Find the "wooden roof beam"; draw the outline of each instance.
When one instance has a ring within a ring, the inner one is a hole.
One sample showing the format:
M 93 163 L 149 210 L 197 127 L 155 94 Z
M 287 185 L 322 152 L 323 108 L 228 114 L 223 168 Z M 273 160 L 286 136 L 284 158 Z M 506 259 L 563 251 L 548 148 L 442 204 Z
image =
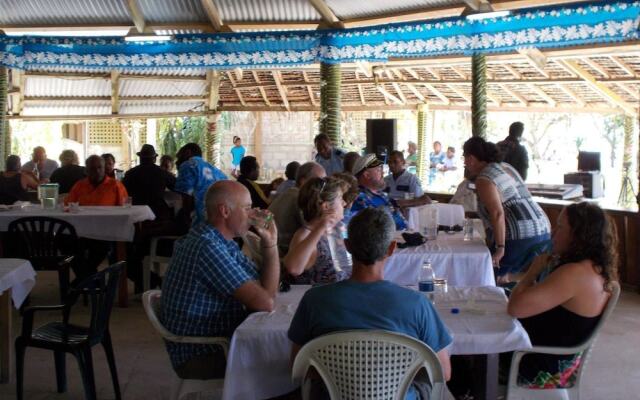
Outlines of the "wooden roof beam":
M 287 95 L 285 87 L 281 84 L 281 76 L 279 71 L 272 71 L 272 75 L 281 98 L 284 106 L 287 111 L 291 110 L 290 109 L 290 105 L 289 102 L 287 98 Z
M 344 24 L 334 13 L 329 7 L 324 0 L 309 0 L 310 3 L 322 17 L 324 22 L 330 27 L 335 28 L 341 29 L 346 28 Z
M 627 114 L 633 116 L 637 115 L 637 109 L 631 105 L 601 82 L 596 81 L 595 77 L 579 65 L 576 61 L 570 60 L 559 60 L 563 63 L 586 82 L 591 88 L 597 92 L 614 105 L 619 107 Z
M 240 102 L 243 106 L 246 106 L 246 103 L 241 92 L 241 89 L 236 87 L 236 84 L 234 76 L 235 73 L 237 78 L 237 69 L 233 71 L 226 71 L 227 77 L 232 85 L 234 89 L 234 91 Z M 242 79 L 242 74 L 240 74 L 240 79 Z M 239 71 L 242 72 L 242 70 Z
M 479 12 L 486 12 L 493 11 L 493 10 L 489 1 L 487 0 L 463 0 L 463 1 L 471 10 Z
M 146 24 L 144 18 L 144 16 L 139 7 L 137 0 L 127 0 L 127 8 L 130 16 L 138 33 L 145 33 Z
M 406 72 L 410 74 L 414 79 L 419 80 L 421 79 L 418 73 L 414 70 L 411 68 L 404 68 Z
M 366 61 L 357 61 L 356 64 L 356 72 L 359 72 L 366 76 L 366 77 L 371 78 L 373 77 L 373 72 L 371 63 L 370 63 Z
M 459 96 L 459 97 L 463 99 L 466 104 L 471 104 L 471 98 L 465 94 L 461 91 L 454 87 L 450 86 L 449 85 L 449 89 Z
M 406 84 L 406 85 L 409 89 L 418 99 L 424 103 L 428 102 L 427 101 L 426 97 L 412 84 Z
M 399 98 L 403 103 L 407 103 L 407 100 L 401 88 L 398 83 L 392 83 L 392 85 Z
M 516 79 L 522 79 L 522 74 L 516 70 L 511 65 L 507 64 L 503 64 L 502 67 L 506 70 Z
M 387 24 L 391 20 L 395 23 L 427 20 L 431 19 L 460 16 L 467 6 L 459 6 L 455 7 L 447 6 L 442 6 L 444 7 L 421 9 L 423 10 L 414 10 L 403 12 L 398 12 L 382 15 L 378 15 L 374 17 L 368 17 L 348 19 L 342 21 L 345 28 L 349 28 Z
M 223 29 L 224 25 L 222 20 L 221 15 L 216 5 L 214 0 L 201 0 L 201 4 L 204 9 L 211 24 L 211 25 L 215 31 L 230 30 L 227 28 Z
M 450 68 L 458 75 L 463 79 L 467 79 L 467 75 L 463 72 L 462 71 L 458 66 L 451 66 Z
M 362 105 L 366 105 L 366 101 L 363 90 L 362 85 L 358 84 L 357 86 L 359 95 L 360 101 Z
M 633 90 L 626 85 L 622 84 L 616 84 L 619 88 L 623 90 L 631 96 L 635 101 L 640 100 L 640 93 L 637 93 L 639 92 Z
M 21 115 L 24 103 L 24 90 L 26 79 L 24 71 L 15 69 L 11 69 L 11 85 L 9 89 L 9 94 L 12 98 L 11 106 L 11 112 L 16 115 Z

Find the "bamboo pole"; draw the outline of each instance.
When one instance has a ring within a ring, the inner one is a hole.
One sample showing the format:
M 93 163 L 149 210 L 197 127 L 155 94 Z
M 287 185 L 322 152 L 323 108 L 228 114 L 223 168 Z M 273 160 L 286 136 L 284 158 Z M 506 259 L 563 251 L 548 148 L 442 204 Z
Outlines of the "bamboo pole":
M 417 149 L 418 158 L 417 165 L 417 176 L 421 182 L 425 182 L 426 180 L 429 168 L 429 163 L 427 159 L 428 149 L 428 135 L 427 130 L 428 114 L 429 108 L 427 104 L 423 104 L 418 107 L 417 128 L 418 132 Z
M 481 54 L 474 54 L 472 57 L 472 102 L 471 106 L 472 110 L 472 135 L 486 138 L 487 118 L 486 89 L 486 56 Z
M 11 150 L 11 141 L 9 129 L 9 124 L 7 118 L 8 96 L 8 70 L 5 66 L 0 66 L 0 163 L 2 166 L 0 169 L 4 169 L 4 163 Z
M 341 128 L 340 124 L 341 120 L 341 68 L 340 64 L 331 64 L 321 63 L 320 70 L 320 96 L 321 100 L 320 123 L 320 133 L 327 134 L 335 146 L 341 146 Z
M 206 149 L 206 160 L 211 164 L 219 168 L 221 167 L 220 163 L 221 141 L 220 133 L 218 132 L 217 125 L 219 114 L 215 113 L 217 114 L 208 115 L 206 119 L 207 127 L 207 134 L 205 143 Z

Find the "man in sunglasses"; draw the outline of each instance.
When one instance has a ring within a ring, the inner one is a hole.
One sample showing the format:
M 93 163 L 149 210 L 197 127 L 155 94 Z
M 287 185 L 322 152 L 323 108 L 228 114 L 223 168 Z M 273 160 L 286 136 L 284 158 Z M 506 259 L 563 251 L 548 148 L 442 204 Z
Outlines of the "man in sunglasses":
M 383 191 L 386 185 L 383 176 L 383 163 L 377 158 L 375 154 L 367 154 L 357 160 L 353 168 L 353 174 L 358 180 L 359 187 L 360 191 L 351 209 L 354 215 L 368 207 L 385 209 L 393 218 L 397 230 L 405 230 L 407 227 L 407 223 L 400 211 L 400 206 Z

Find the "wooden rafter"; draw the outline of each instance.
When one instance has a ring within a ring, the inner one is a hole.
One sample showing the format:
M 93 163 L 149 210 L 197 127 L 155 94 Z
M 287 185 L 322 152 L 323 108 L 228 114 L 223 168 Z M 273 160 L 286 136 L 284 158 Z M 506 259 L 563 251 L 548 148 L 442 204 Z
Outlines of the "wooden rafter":
M 302 73 L 304 81 L 309 98 L 310 103 L 314 106 L 316 106 L 317 102 L 315 98 L 312 86 L 309 82 L 308 76 L 306 72 L 307 71 L 302 71 Z
M 507 64 L 500 65 L 505 69 L 516 79 L 522 79 L 522 74 L 510 65 L 508 64 Z
M 357 85 L 360 101 L 362 105 L 366 105 L 366 101 L 362 87 L 362 85 Z
M 635 100 L 640 100 L 640 93 L 637 92 L 639 91 L 633 90 L 626 85 L 624 84 L 616 84 L 617 86 L 618 87 L 627 93 Z
M 626 113 L 633 116 L 637 114 L 636 108 L 627 103 L 624 99 L 610 89 L 605 85 L 597 81 L 593 75 L 579 65 L 576 61 L 570 60 L 563 60 L 565 61 L 560 61 L 582 78 L 591 88 L 606 98 L 613 104 L 621 108 Z
M 392 83 L 392 85 L 398 97 L 403 103 L 403 104 L 408 102 L 399 84 L 397 83 Z
M 461 98 L 463 99 L 465 103 L 470 104 L 471 104 L 471 98 L 455 87 L 451 86 L 447 87 Z
M 463 0 L 463 1 L 471 10 L 483 12 L 489 11 L 493 11 L 490 2 L 487 0 Z
M 572 90 L 564 85 L 559 84 L 561 85 L 557 85 L 561 90 L 573 100 L 581 107 L 586 107 L 586 102 Z
M 547 61 L 547 56 L 538 49 L 536 48 L 519 49 L 518 52 L 526 58 L 534 69 L 539 73 L 545 77 L 549 79 L 549 74 L 545 70 L 546 65 Z
M 263 100 L 267 106 L 271 106 L 271 104 L 269 100 L 265 90 L 263 86 L 258 86 L 259 91 L 263 99 Z M 261 85 L 261 82 L 256 71 L 252 71 L 252 74 L 255 81 L 257 85 Z
M 119 77 L 120 73 L 117 71 L 112 71 L 111 74 L 111 113 L 116 115 L 119 114 L 120 110 L 119 83 Z
M 330 27 L 337 28 L 344 28 L 345 26 L 343 22 L 339 19 L 329 7 L 324 0 L 309 0 L 310 3 L 322 17 L 324 22 Z
M 542 89 L 535 85 L 528 85 L 529 88 L 549 104 L 550 104 L 551 107 L 555 107 L 557 103 L 554 99 L 545 92 Z
M 451 66 L 450 68 L 459 76 L 463 79 L 467 79 L 467 75 L 463 72 L 462 71 L 459 67 L 455 66 Z
M 208 70 L 206 74 L 207 80 L 207 99 L 206 103 L 205 110 L 209 112 L 214 112 L 218 110 L 219 102 L 220 100 L 219 89 L 221 81 L 221 76 L 219 71 L 212 70 Z
M 214 0 L 201 0 L 201 4 L 204 9 L 211 24 L 211 25 L 215 31 L 222 31 L 224 25 L 222 20 L 221 15 L 216 5 Z
M 24 97 L 25 79 L 24 72 L 16 69 L 11 69 L 11 86 L 9 90 L 9 95 L 12 96 L 12 108 L 11 110 L 13 114 L 21 115 L 24 104 Z
M 501 84 L 498 86 L 510 96 L 514 98 L 524 106 L 527 107 L 529 102 L 524 97 L 510 89 L 506 84 Z
M 420 80 L 420 75 L 411 68 L 405 68 L 405 71 L 411 75 L 413 79 Z
M 272 71 L 272 75 L 281 98 L 285 108 L 288 112 L 290 109 L 290 105 L 288 100 L 286 91 L 285 87 L 281 84 L 282 79 L 279 71 Z
M 237 74 L 235 70 L 234 69 L 233 74 L 230 70 L 226 72 L 227 77 L 231 83 L 234 88 L 234 92 L 235 92 L 240 102 L 243 106 L 246 106 L 246 103 L 244 99 L 242 94 L 241 89 L 236 87 L 236 84 L 234 76 L 235 73 L 237 78 Z
M 431 84 L 423 84 L 424 88 L 425 87 L 437 97 L 441 100 L 443 104 L 448 105 L 450 104 L 450 101 L 448 97 L 447 97 L 443 94 Z
M 127 0 L 127 7 L 130 16 L 138 33 L 144 33 L 146 27 L 145 20 L 143 14 L 140 9 L 137 0 Z
M 406 102 L 404 102 L 399 98 L 395 96 L 388 91 L 386 89 L 384 86 L 377 86 L 376 88 L 385 98 L 386 99 L 390 100 L 397 104 L 402 105 L 406 104 Z
M 409 89 L 421 102 L 426 103 L 427 101 L 426 97 L 412 84 L 406 84 L 406 85 Z
M 591 68 L 596 71 L 605 78 L 609 78 L 610 76 L 609 72 L 604 68 L 598 64 L 587 57 L 586 57 L 578 59 L 582 62 L 586 64 Z
M 632 77 L 636 77 L 637 75 L 636 71 L 624 61 L 618 57 L 614 56 L 610 56 L 610 59 L 617 65 L 626 73 Z

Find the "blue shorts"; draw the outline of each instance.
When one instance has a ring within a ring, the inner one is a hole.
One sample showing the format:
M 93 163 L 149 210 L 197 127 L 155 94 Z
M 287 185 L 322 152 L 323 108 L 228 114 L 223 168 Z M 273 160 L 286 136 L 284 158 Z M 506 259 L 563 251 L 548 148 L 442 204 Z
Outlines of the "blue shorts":
M 522 271 L 539 255 L 550 251 L 552 246 L 550 234 L 548 233 L 531 238 L 505 241 L 505 255 L 501 260 L 497 275 L 500 276 L 510 273 L 518 273 Z M 492 253 L 496 250 L 494 246 Z

